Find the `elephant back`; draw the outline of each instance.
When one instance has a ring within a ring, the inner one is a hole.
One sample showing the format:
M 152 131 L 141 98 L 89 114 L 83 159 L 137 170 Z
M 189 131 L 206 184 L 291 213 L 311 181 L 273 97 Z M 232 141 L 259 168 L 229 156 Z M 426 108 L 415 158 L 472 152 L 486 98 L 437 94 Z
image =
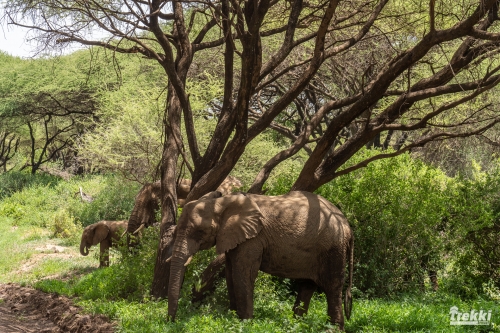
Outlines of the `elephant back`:
M 315 247 L 326 249 L 330 248 L 332 243 L 332 238 L 341 243 L 346 236 L 346 227 L 349 228 L 346 218 L 339 209 L 322 197 L 313 193 L 302 191 L 292 191 L 287 194 L 279 196 L 269 196 L 249 194 L 250 198 L 255 201 L 263 215 L 263 223 L 267 229 L 272 230 L 271 234 L 290 239 L 294 242 L 296 246 L 307 248 L 310 246 L 309 238 L 315 237 Z

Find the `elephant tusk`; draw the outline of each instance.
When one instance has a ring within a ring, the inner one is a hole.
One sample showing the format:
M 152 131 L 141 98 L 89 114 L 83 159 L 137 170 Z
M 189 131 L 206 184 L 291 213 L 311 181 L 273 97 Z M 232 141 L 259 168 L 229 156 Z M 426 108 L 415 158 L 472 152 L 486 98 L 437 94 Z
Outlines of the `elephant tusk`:
M 185 264 L 183 265 L 185 266 L 189 265 L 192 259 L 192 256 L 190 256 L 187 260 Z M 171 261 L 172 257 L 173 256 L 169 257 L 170 258 L 166 259 L 165 263 L 166 261 L 167 263 Z
M 120 239 L 124 237 L 123 236 L 127 233 L 126 229 L 120 236 Z
M 138 233 L 140 231 L 145 227 L 145 226 L 144 222 L 143 224 L 141 224 L 139 228 L 135 231 L 133 233 L 134 235 Z

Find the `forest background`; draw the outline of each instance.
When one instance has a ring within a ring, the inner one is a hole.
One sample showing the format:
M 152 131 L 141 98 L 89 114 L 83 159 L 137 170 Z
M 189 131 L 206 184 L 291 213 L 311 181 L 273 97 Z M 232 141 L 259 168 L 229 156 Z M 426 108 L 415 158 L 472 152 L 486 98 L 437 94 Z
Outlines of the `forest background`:
M 265 61 L 248 57 L 244 44 L 228 43 L 193 59 L 182 86 L 188 100 L 179 101 L 179 137 L 188 147 L 176 142 L 174 178 L 199 178 L 198 194 L 211 188 L 206 179 L 226 157 L 234 162 L 227 170 L 243 182 L 243 190 L 276 195 L 314 183 L 314 190 L 341 208 L 355 231 L 355 311 L 347 331 L 461 331 L 449 325 L 449 308 L 454 305 L 466 308 L 492 308 L 497 319 L 500 293 L 499 187 L 497 69 L 496 3 L 483 10 L 473 1 L 461 7 L 438 1 L 438 15 L 416 2 L 353 3 L 339 8 L 322 42 L 318 37 L 330 7 L 313 3 L 302 4 L 303 13 L 294 18 L 297 1 L 280 9 L 287 15 L 261 21 L 258 29 L 277 30 L 281 21 L 305 30 L 298 48 L 291 48 L 279 64 L 246 89 L 241 82 L 257 63 L 265 69 L 267 54 L 279 53 L 280 40 L 287 40 L 288 30 L 273 31 L 255 45 Z M 292 282 L 261 275 L 256 294 L 256 320 L 241 323 L 227 309 L 223 282 L 216 293 L 200 306 L 190 305 L 186 286 L 178 323 L 164 322 L 166 302 L 152 302 L 160 228 L 149 229 L 138 257 L 119 250 L 110 269 L 91 270 L 93 263 L 84 258 L 47 260 L 27 272 L 20 273 L 17 266 L 33 254 L 35 245 L 48 239 L 76 246 L 81 228 L 103 219 L 128 219 L 137 190 L 146 182 L 165 178 L 165 159 L 172 122 L 169 98 L 174 97 L 171 74 L 153 58 L 124 37 L 68 55 L 24 60 L 0 53 L 0 168 L 0 220 L 4 234 L 13 234 L 1 244 L 8 249 L 14 241 L 27 245 L 1 262 L 5 280 L 31 284 L 41 289 L 77 296 L 88 311 L 103 313 L 119 321 L 121 331 L 189 330 L 195 327 L 208 331 L 316 331 L 325 327 L 324 298 L 318 295 L 306 319 L 291 318 Z M 431 42 L 424 54 L 397 73 L 390 67 L 445 29 L 451 38 Z M 194 284 L 214 253 L 209 251 L 193 261 L 184 285 Z M 193 18 L 189 24 L 192 35 L 214 26 L 210 17 L 192 15 L 195 10 L 186 6 L 183 13 Z M 221 149 L 212 146 L 230 101 L 238 118 L 229 122 Z M 286 105 L 251 139 L 241 133 L 251 133 L 279 103 Z M 367 108 L 355 110 L 358 102 L 370 94 L 379 94 Z M 40 50 L 64 42 L 43 36 Z M 323 46 L 320 64 L 309 76 L 320 42 Z M 19 7 L 9 4 L 12 15 L 31 10 L 28 3 Z M 465 33 L 453 30 L 458 24 L 476 19 Z M 211 148 L 216 153 L 208 168 L 201 162 Z M 388 86 L 379 93 L 381 76 L 392 74 Z M 96 199 L 90 203 L 80 201 L 79 188 Z M 232 75 L 228 77 L 227 52 L 233 52 Z M 165 19 L 164 31 L 175 30 L 168 20 L 178 21 L 178 16 Z M 337 50 L 350 33 L 356 36 L 351 44 Z M 168 216 L 164 201 L 157 220 L 161 221 Z M 331 130 L 349 114 L 353 117 L 335 130 Z M 294 96 L 287 96 L 302 79 L 303 83 Z M 236 151 L 236 140 L 244 140 L 243 151 Z M 305 172 L 315 158 L 318 163 L 313 171 Z M 487 330 L 498 330 L 498 318 Z M 437 274 L 438 286 L 427 278 Z M 212 178 L 222 181 L 225 171 Z M 169 44 L 183 39 L 173 36 Z M 321 144 L 327 148 L 318 156 Z M 363 33 L 355 34 L 358 25 Z

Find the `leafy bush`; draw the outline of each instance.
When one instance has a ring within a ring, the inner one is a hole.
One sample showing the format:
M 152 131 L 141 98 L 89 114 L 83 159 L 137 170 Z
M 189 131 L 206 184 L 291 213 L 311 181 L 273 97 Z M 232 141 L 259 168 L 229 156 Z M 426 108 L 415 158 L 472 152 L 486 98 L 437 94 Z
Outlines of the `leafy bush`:
M 91 202 L 74 206 L 70 210 L 75 217 L 81 222 L 84 227 L 101 220 L 128 220 L 134 204 L 134 199 L 139 189 L 140 185 L 129 182 L 125 182 L 122 178 L 115 176 L 109 176 L 99 179 L 98 183 L 94 183 L 97 191 L 88 193 L 95 199 Z M 92 189 L 92 184 L 88 184 L 87 188 Z
M 12 218 L 14 225 L 29 225 L 50 228 L 63 222 L 54 221 L 54 217 L 59 219 L 63 217 L 53 215 L 57 212 L 65 211 L 68 218 L 85 226 L 104 219 L 111 220 L 120 220 L 127 219 L 133 207 L 134 199 L 140 185 L 125 181 L 120 177 L 108 175 L 102 176 L 73 177 L 70 181 L 50 183 L 46 184 L 38 179 L 45 179 L 45 175 L 31 175 L 25 182 L 26 186 L 0 201 L 0 214 Z M 91 203 L 84 202 L 80 199 L 79 190 L 80 187 L 89 195 L 95 199 Z
M 355 239 L 356 272 L 357 288 L 371 296 L 381 296 L 397 292 L 414 290 L 422 286 L 428 271 L 436 271 L 442 267 L 441 257 L 445 243 L 445 222 L 448 218 L 450 207 L 453 203 L 453 191 L 455 183 L 438 169 L 430 167 L 418 160 L 412 159 L 409 153 L 396 158 L 377 161 L 364 169 L 339 178 L 320 188 L 318 192 L 341 208 L 347 216 L 354 230 Z
M 11 171 L 6 173 L 0 174 L 0 199 L 7 197 L 28 187 L 39 186 L 54 186 L 58 184 L 62 179 L 51 175 L 45 174 L 38 174 L 35 176 L 31 175 L 30 173 L 24 172 Z
M 53 214 L 57 207 L 55 205 L 58 200 L 55 188 L 49 185 L 33 185 L 18 192 L 15 192 L 0 203 L 0 214 L 12 218 L 14 225 L 27 225 L 43 227 L 49 227 Z
M 497 165 L 486 172 L 482 171 L 477 164 L 473 163 L 474 172 L 471 179 L 461 179 L 461 185 L 457 193 L 458 199 L 453 207 L 453 215 L 451 221 L 449 252 L 453 259 L 449 272 L 450 278 L 446 285 L 448 291 L 458 294 L 463 297 L 472 298 L 484 292 L 484 286 L 489 286 L 500 289 L 500 165 L 497 160 Z
M 65 239 L 72 243 L 77 243 L 80 238 L 81 229 L 81 225 L 75 221 L 74 217 L 70 215 L 68 211 L 64 209 L 61 209 L 55 213 L 53 217 L 53 222 L 51 226 L 52 236 Z

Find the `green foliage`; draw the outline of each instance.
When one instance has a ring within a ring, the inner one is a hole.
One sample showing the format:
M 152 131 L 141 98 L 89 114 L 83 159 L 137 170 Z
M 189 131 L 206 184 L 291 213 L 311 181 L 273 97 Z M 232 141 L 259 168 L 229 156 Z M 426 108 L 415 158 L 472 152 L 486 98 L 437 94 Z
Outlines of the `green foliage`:
M 355 285 L 360 296 L 381 296 L 404 292 L 415 292 L 424 288 L 429 270 L 437 271 L 441 287 L 452 293 L 465 297 L 474 298 L 484 294 L 487 286 L 499 288 L 500 268 L 497 263 L 500 258 L 499 240 L 500 220 L 500 165 L 483 173 L 475 163 L 473 178 L 447 177 L 441 170 L 431 167 L 407 154 L 395 158 L 373 162 L 367 167 L 336 179 L 320 188 L 317 192 L 339 207 L 347 217 L 354 230 L 355 238 Z M 280 176 L 272 187 L 268 187 L 268 194 L 277 195 L 287 192 L 296 176 Z M 362 151 L 347 163 L 346 167 L 377 153 L 377 151 Z
M 74 216 L 71 216 L 67 210 L 61 209 L 54 214 L 53 219 L 53 223 L 50 228 L 52 232 L 53 237 L 56 237 L 66 239 L 70 242 L 76 244 L 80 238 L 81 229 L 81 225 L 77 222 L 75 222 Z
M 88 52 L 77 52 L 68 56 L 57 58 L 47 58 L 32 60 L 24 60 L 0 53 L 0 69 L 2 73 L 0 80 L 0 128 L 21 137 L 19 153 L 22 157 L 16 161 L 21 165 L 23 158 L 25 162 L 32 153 L 37 160 L 41 154 L 47 155 L 47 151 L 42 153 L 42 149 L 46 143 L 53 150 L 59 143 L 64 142 L 77 133 L 81 133 L 88 124 L 95 105 L 92 92 L 98 89 L 98 76 L 88 77 L 89 65 L 82 58 L 88 60 Z M 58 140 L 47 140 L 55 133 L 59 133 Z M 74 110 L 79 112 L 71 114 Z M 58 132 L 64 128 L 63 133 Z
M 242 180 L 244 190 L 249 188 L 260 170 L 268 160 L 285 148 L 285 146 L 272 141 L 266 136 L 261 135 L 252 141 L 247 147 L 245 151 L 233 169 L 232 174 Z M 299 152 L 293 159 L 289 159 L 278 165 L 272 172 L 265 184 L 266 188 L 273 188 L 278 186 L 274 183 L 279 182 L 278 178 L 296 179 L 294 170 L 300 170 L 306 159 L 304 152 Z
M 443 253 L 446 239 L 442 233 L 443 224 L 449 216 L 449 212 L 454 199 L 453 192 L 455 186 L 454 182 L 439 170 L 428 166 L 406 154 L 395 158 L 376 161 L 362 169 L 336 179 L 315 191 L 339 207 L 347 217 L 354 231 L 355 239 L 355 285 L 365 296 L 382 296 L 405 291 L 414 291 L 423 286 L 428 270 L 437 270 L 443 267 L 440 258 Z M 268 194 L 278 195 L 286 192 L 295 177 L 280 177 L 273 188 L 268 189 Z M 347 163 L 346 167 L 377 153 L 377 151 L 364 150 Z
M 495 302 L 491 301 L 478 300 L 473 302 L 465 302 L 454 296 L 451 296 L 445 293 L 437 292 L 439 293 L 427 293 L 419 296 L 411 295 L 402 295 L 396 298 L 387 300 L 380 299 L 368 300 L 358 300 L 353 311 L 353 321 L 348 323 L 347 327 L 354 332 L 498 332 L 500 328 L 496 319 L 492 320 L 493 326 L 475 326 L 470 327 L 458 326 L 450 326 L 450 318 L 449 311 L 452 306 L 456 306 L 460 309 L 481 309 L 492 310 L 498 314 L 498 308 Z
M 109 301 L 103 298 L 96 301 L 83 300 L 78 303 L 90 312 L 103 313 L 114 318 L 120 318 L 120 332 L 256 332 L 322 332 L 329 328 L 325 312 L 326 302 L 323 295 L 313 296 L 308 315 L 302 318 L 293 318 L 291 308 L 293 303 L 291 299 L 281 300 L 276 297 L 269 279 L 261 275 L 257 282 L 253 319 L 242 321 L 234 313 L 215 305 L 209 300 L 196 307 L 183 298 L 180 301 L 178 317 L 175 323 L 167 322 L 165 318 L 168 307 L 167 301 L 153 302 L 149 300 L 129 302 L 124 300 Z M 496 302 L 480 300 L 465 302 L 458 298 L 441 293 L 430 293 L 421 296 L 409 295 L 391 299 L 356 300 L 351 320 L 346 321 L 346 332 L 500 332 L 499 310 Z M 493 310 L 492 326 L 463 327 L 450 325 L 449 311 L 453 305 L 463 309 L 480 309 Z
M 73 177 L 70 181 L 62 182 L 56 179 L 42 175 L 30 175 L 23 179 L 22 186 L 13 181 L 13 185 L 23 189 L 16 192 L 6 187 L 6 193 L 13 193 L 0 202 L 0 214 L 12 219 L 13 225 L 37 226 L 47 228 L 53 228 L 53 232 L 59 233 L 59 227 L 67 228 L 71 220 L 77 226 L 81 225 L 86 226 L 101 220 L 122 220 L 127 219 L 133 207 L 135 197 L 140 185 L 124 181 L 122 178 L 114 176 L 103 176 Z M 83 202 L 80 198 L 79 187 L 95 199 L 91 203 Z M 10 172 L 0 176 L 6 179 L 11 179 Z M 55 182 L 46 182 L 45 179 L 51 179 Z M 73 233 L 73 229 L 69 228 L 68 232 Z
M 27 187 L 31 187 L 43 185 L 46 186 L 54 186 L 63 179 L 47 174 L 41 174 L 34 177 L 29 173 L 25 172 L 21 172 L 11 171 L 11 172 L 0 174 L 0 200 L 22 190 Z
M 122 177 L 108 176 L 100 181 L 97 177 L 97 192 L 88 192 L 95 198 L 91 203 L 81 204 L 70 208 L 71 213 L 78 218 L 84 227 L 101 220 L 128 220 L 134 204 L 134 199 L 140 187 L 139 184 L 123 181 Z
M 354 332 L 499 332 L 498 287 L 491 283 L 483 284 L 479 290 L 467 280 L 467 275 L 460 271 L 451 275 L 452 269 L 461 268 L 452 250 L 443 273 L 442 288 L 436 293 L 414 293 L 420 283 L 410 276 L 405 283 L 401 283 L 412 270 L 422 270 L 417 256 L 423 254 L 413 243 L 423 247 L 431 241 L 441 256 L 451 246 L 458 250 L 459 237 L 466 241 L 469 229 L 480 230 L 491 225 L 488 218 L 494 216 L 494 185 L 489 185 L 496 176 L 479 173 L 475 181 L 466 182 L 446 178 L 440 171 L 404 155 L 392 160 L 378 161 L 354 175 L 340 178 L 320 189 L 321 194 L 341 207 L 355 228 L 356 240 L 355 301 L 351 320 L 346 322 L 346 331 Z M 303 318 L 294 318 L 291 311 L 295 296 L 289 290 L 289 280 L 283 280 L 260 272 L 255 286 L 254 319 L 242 322 L 229 308 L 225 283 L 219 283 L 215 292 L 199 304 L 192 304 L 189 300 L 192 286 L 200 283 L 199 276 L 215 255 L 214 249 L 199 252 L 188 266 L 180 298 L 177 322 L 166 322 L 167 300 L 153 301 L 149 295 L 158 243 L 158 228 L 146 228 L 141 244 L 132 256 L 125 247 L 111 250 L 111 266 L 96 270 L 98 248 L 92 248 L 93 255 L 87 257 L 49 258 L 42 260 L 26 274 L 15 280 L 34 285 L 39 289 L 77 297 L 77 303 L 89 312 L 106 314 L 119 322 L 119 332 L 316 332 L 328 330 L 325 295 L 317 294 L 313 297 L 308 315 Z M 125 209 L 128 196 L 136 193 L 137 189 L 115 176 L 94 176 L 47 184 L 28 179 L 22 190 L 0 201 L 0 209 L 12 204 L 22 210 L 18 217 L 0 215 L 0 232 L 8 237 L 0 237 L 0 253 L 6 253 L 9 248 L 9 256 L 0 256 L 1 281 L 12 281 L 14 275 L 8 275 L 33 252 L 27 246 L 41 241 L 41 227 L 35 230 L 26 213 L 38 207 L 42 216 L 50 216 L 63 234 L 71 224 L 104 217 L 108 212 L 117 220 Z M 465 328 L 449 326 L 449 310 L 451 306 L 467 309 L 494 309 L 493 326 Z M 282 175 L 268 189 L 271 195 L 285 192 L 293 178 Z M 453 290 L 450 285 L 459 281 L 453 277 L 461 278 L 462 287 L 471 287 L 471 300 L 463 301 L 452 293 L 463 295 L 463 289 Z M 77 192 L 80 186 L 95 199 L 92 203 L 82 203 Z M 381 238 L 394 254 L 386 252 L 375 238 Z M 456 230 L 457 243 L 452 243 L 447 235 Z M 394 297 L 370 299 L 362 296 L 389 295 Z M 444 223 L 441 231 L 433 232 L 436 222 Z M 371 277 L 385 277 L 387 282 L 370 281 Z M 398 267 L 390 266 L 403 257 Z M 56 228 L 48 221 L 45 228 Z M 468 251 L 469 247 L 461 245 L 460 249 Z M 385 273 L 388 269 L 393 269 L 393 275 Z M 360 158 L 374 152 L 366 151 Z M 469 220 L 462 219 L 468 211 Z M 293 167 L 287 175 L 295 174 Z M 384 288 L 373 292 L 370 288 Z M 477 294 L 492 301 L 482 300 Z
M 497 160 L 496 165 L 487 172 L 482 171 L 478 164 L 473 163 L 473 178 L 462 179 L 462 185 L 458 191 L 459 199 L 453 207 L 452 229 L 450 235 L 451 241 L 449 245 L 449 251 L 455 259 L 449 268 L 450 278 L 446 287 L 450 290 L 464 297 L 473 298 L 483 293 L 485 287 L 494 288 L 500 288 L 500 246 L 500 165 Z
M 119 171 L 127 177 L 140 180 L 141 182 L 150 181 L 158 165 L 162 149 L 162 119 L 164 107 L 166 77 L 161 68 L 150 61 L 137 57 L 131 57 L 127 55 L 106 55 L 102 50 L 94 55 L 99 65 L 99 70 L 103 81 L 99 96 L 100 107 L 98 113 L 99 120 L 95 124 L 93 130 L 86 133 L 82 140 L 82 145 L 80 149 L 81 157 L 86 160 L 93 170 Z M 116 70 L 119 70 L 117 78 Z
M 453 182 L 442 171 L 426 166 L 422 161 L 414 160 L 407 154 L 391 159 L 381 160 L 371 164 L 363 170 L 339 178 L 319 189 L 318 193 L 339 206 L 347 216 L 354 230 L 355 237 L 356 275 L 356 287 L 371 296 L 380 296 L 402 291 L 414 290 L 423 284 L 428 270 L 436 271 L 441 268 L 440 258 L 444 248 L 443 223 L 448 217 L 453 198 Z M 373 152 L 365 152 L 363 157 Z

